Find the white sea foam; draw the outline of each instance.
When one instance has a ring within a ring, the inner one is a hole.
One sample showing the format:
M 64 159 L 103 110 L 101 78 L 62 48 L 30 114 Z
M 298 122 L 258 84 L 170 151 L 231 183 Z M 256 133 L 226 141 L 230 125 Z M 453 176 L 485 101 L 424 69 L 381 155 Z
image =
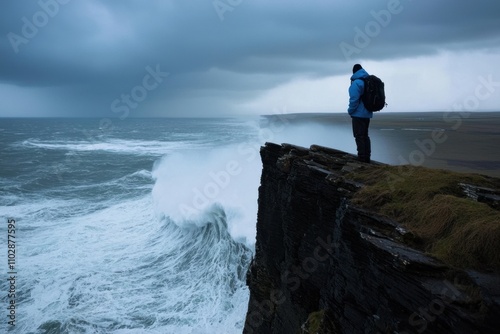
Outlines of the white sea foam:
M 232 240 L 227 230 L 224 208 L 216 206 L 206 212 L 202 218 L 206 225 L 180 227 L 169 219 L 155 214 L 151 197 L 146 196 L 126 202 L 121 202 L 99 211 L 58 221 L 59 225 L 24 233 L 23 240 L 31 246 L 26 248 L 22 261 L 22 270 L 24 279 L 18 289 L 29 295 L 18 312 L 19 330 L 33 333 L 40 324 L 52 328 L 60 326 L 71 332 L 90 330 L 96 325 L 107 333 L 211 333 L 223 331 L 240 332 L 249 295 L 244 283 L 245 272 L 250 256 L 250 251 Z M 50 223 L 50 216 L 38 216 L 41 225 Z M 25 221 L 33 219 L 36 210 L 31 211 Z M 52 203 L 53 207 L 63 203 Z
M 259 180 L 261 171 L 261 163 L 258 154 L 258 145 L 247 143 L 241 145 L 202 151 L 188 151 L 174 154 L 164 157 L 155 166 L 152 173 L 156 183 L 153 189 L 153 196 L 157 210 L 168 216 L 177 224 L 181 226 L 192 224 L 199 226 L 205 224 L 202 218 L 211 209 L 214 204 L 219 204 L 223 206 L 227 216 L 230 234 L 237 240 L 244 240 L 249 245 L 254 244 Z
M 34 133 L 17 142 L 8 143 L 28 173 L 19 173 L 14 186 L 9 178 L 1 178 L 2 185 L 9 185 L 7 193 L 0 198 L 1 219 L 15 218 L 18 224 L 18 248 L 17 269 L 22 277 L 18 282 L 19 300 L 16 331 L 23 333 L 51 332 L 138 333 L 241 333 L 249 296 L 245 281 L 246 270 L 250 262 L 255 233 L 257 189 L 260 173 L 259 142 L 245 143 L 211 150 L 233 136 L 224 126 L 224 122 L 209 131 L 215 138 L 208 136 L 203 127 L 193 122 L 183 135 L 164 134 L 160 129 L 154 138 L 168 138 L 173 141 L 101 138 L 94 142 L 76 140 L 71 129 L 67 130 L 68 140 L 54 140 L 39 133 Z M 187 204 L 192 204 L 190 194 L 196 186 L 203 192 L 214 191 L 189 220 L 177 209 L 183 194 Z M 88 159 L 72 160 L 63 155 L 86 152 Z M 153 171 L 145 169 L 151 162 L 151 156 L 160 158 Z M 52 167 L 57 163 L 65 167 L 54 171 Z M 204 188 L 209 182 L 221 188 Z M 233 131 L 242 131 L 239 127 L 231 125 Z M 7 324 L 2 321 L 0 328 L 1 333 Z M 6 292 L 6 280 L 0 287 Z M 64 154 L 53 154 L 49 151 L 60 151 Z M 5 239 L 6 233 L 2 233 L 0 241 Z M 251 138 L 245 132 L 242 138 Z
M 424 132 L 439 131 L 445 131 L 445 129 L 441 128 L 402 128 L 403 131 L 420 131 Z
M 152 141 L 134 140 L 108 139 L 101 141 L 42 141 L 34 139 L 22 141 L 21 145 L 28 147 L 33 147 L 50 150 L 63 150 L 71 152 L 88 152 L 99 151 L 124 154 L 150 155 L 161 156 L 177 150 L 195 149 L 200 147 L 200 143 L 195 143 L 184 141 Z
M 286 123 L 272 123 L 266 128 L 260 128 L 257 122 L 237 123 L 213 123 L 207 133 L 193 121 L 190 128 L 180 135 L 158 131 L 156 138 L 179 139 L 174 141 L 101 138 L 95 142 L 74 140 L 73 132 L 68 130 L 70 140 L 53 140 L 32 134 L 14 144 L 23 158 L 36 152 L 36 163 L 29 165 L 29 177 L 25 174 L 17 176 L 23 181 L 19 188 L 10 187 L 0 206 L 1 214 L 15 218 L 19 223 L 19 270 L 23 278 L 17 286 L 21 294 L 17 329 L 22 333 L 50 332 L 141 333 L 175 333 L 186 334 L 241 333 L 248 303 L 248 290 L 245 284 L 245 276 L 255 240 L 258 190 L 262 166 L 259 154 L 260 146 L 268 141 L 306 146 L 317 144 L 348 150 L 354 142 L 349 128 L 318 125 L 297 126 Z M 68 154 L 88 153 L 90 158 L 64 165 L 68 161 L 77 161 L 64 157 L 58 161 L 68 168 L 63 170 L 60 179 L 51 174 L 52 160 L 62 154 L 45 154 L 56 150 Z M 119 167 L 103 170 L 115 158 Z M 151 156 L 158 159 L 151 171 L 144 169 L 150 166 Z M 96 157 L 106 157 L 105 164 L 95 164 Z M 242 137 L 233 135 L 235 131 L 244 132 Z M 8 185 L 11 181 L 5 178 L 0 181 Z

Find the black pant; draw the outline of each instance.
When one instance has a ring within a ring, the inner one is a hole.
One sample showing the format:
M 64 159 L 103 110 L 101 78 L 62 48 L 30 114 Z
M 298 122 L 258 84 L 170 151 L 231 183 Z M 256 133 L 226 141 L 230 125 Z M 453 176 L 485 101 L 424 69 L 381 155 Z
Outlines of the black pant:
M 370 121 L 370 118 L 352 117 L 352 121 L 353 135 L 354 135 L 357 147 L 358 158 L 360 161 L 369 163 L 371 154 L 371 143 L 370 138 L 368 134 L 368 130 Z

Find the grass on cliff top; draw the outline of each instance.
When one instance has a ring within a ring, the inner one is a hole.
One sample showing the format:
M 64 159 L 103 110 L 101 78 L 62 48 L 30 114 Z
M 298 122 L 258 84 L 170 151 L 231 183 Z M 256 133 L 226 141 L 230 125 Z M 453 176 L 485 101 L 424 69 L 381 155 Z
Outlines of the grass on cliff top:
M 500 212 L 483 203 L 467 198 L 459 183 L 463 183 L 490 188 L 500 189 L 500 180 L 476 174 L 465 174 L 414 166 L 379 166 L 356 170 L 349 176 L 367 185 L 356 193 L 353 199 L 354 204 L 390 217 L 399 222 L 420 239 L 424 251 L 450 265 L 460 268 L 500 271 Z

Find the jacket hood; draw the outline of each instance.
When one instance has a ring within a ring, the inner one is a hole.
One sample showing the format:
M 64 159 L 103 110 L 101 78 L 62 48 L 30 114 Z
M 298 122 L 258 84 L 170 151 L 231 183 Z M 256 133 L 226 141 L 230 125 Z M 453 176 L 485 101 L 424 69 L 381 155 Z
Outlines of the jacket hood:
M 361 68 L 363 69 L 361 69 L 357 71 L 351 76 L 351 80 L 354 80 L 367 77 L 370 75 L 365 71 L 365 69 Z

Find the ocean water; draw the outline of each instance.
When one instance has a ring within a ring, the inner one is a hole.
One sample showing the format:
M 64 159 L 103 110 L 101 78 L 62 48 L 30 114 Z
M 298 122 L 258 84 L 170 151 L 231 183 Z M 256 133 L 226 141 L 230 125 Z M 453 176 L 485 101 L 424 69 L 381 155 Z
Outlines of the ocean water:
M 307 145 L 316 143 L 340 147 L 330 129 L 290 127 L 286 119 L 275 118 L 225 119 L 115 119 L 109 124 L 97 119 L 0 119 L 0 248 L 1 301 L 0 332 L 33 333 L 242 333 L 249 295 L 245 282 L 246 272 L 254 252 L 258 189 L 262 167 L 258 148 L 267 141 L 286 142 Z M 15 266 L 8 269 L 7 244 L 9 219 L 15 219 Z M 8 297 L 10 271 L 15 271 L 15 298 Z M 9 304 L 13 299 L 15 303 L 15 326 L 8 325 Z

